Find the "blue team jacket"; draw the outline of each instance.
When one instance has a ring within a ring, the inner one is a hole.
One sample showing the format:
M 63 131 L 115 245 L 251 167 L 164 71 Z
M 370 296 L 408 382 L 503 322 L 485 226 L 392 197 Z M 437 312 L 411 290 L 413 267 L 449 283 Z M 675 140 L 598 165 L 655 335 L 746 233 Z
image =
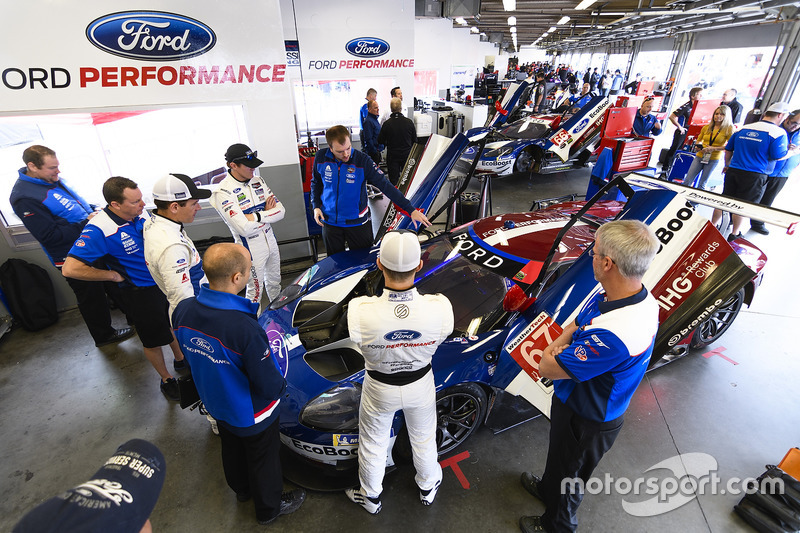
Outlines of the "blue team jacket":
M 370 220 L 369 210 L 367 201 L 366 182 L 370 183 L 379 189 L 403 211 L 410 215 L 415 208 L 386 177 L 366 154 L 353 148 L 349 161 L 345 163 L 337 160 L 328 148 L 319 151 L 315 157 L 311 190 L 312 208 L 320 208 L 325 216 L 325 223 L 333 226 L 344 227 L 359 226 Z
M 272 358 L 267 336 L 256 320 L 258 304 L 233 294 L 211 290 L 207 284 L 202 284 L 199 296 L 180 301 L 172 316 L 175 335 L 188 362 L 199 394 L 208 412 L 234 434 L 245 436 L 259 433 L 278 419 L 280 399 L 287 384 Z
M 26 228 L 41 245 L 55 266 L 61 267 L 72 245 L 80 235 L 89 215 L 93 212 L 92 206 L 76 193 L 68 188 L 62 179 L 54 184 L 25 174 L 26 169 L 22 167 L 19 171 L 19 177 L 12 190 L 9 200 L 13 210 Z

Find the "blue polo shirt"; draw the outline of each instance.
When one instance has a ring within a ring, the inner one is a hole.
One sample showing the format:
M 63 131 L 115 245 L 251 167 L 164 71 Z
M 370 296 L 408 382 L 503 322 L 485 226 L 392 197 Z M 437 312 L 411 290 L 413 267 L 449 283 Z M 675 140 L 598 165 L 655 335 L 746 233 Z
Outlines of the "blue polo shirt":
M 644 287 L 639 293 L 624 299 L 607 302 L 603 292 L 588 301 L 574 321 L 580 327 L 573 335 L 572 344 L 554 358 L 571 379 L 554 380 L 554 393 L 565 405 L 584 418 L 598 422 L 612 421 L 623 415 L 648 366 L 658 328 L 658 304 Z
M 788 177 L 800 163 L 800 153 L 786 159 L 780 160 L 775 163 L 775 167 L 773 171 L 770 175 L 770 177 Z M 788 144 L 800 145 L 800 129 L 790 133 L 787 130 Z
M 643 117 L 638 111 L 636 112 L 633 124 L 633 131 L 638 135 L 644 137 L 660 135 L 663 129 L 653 130 L 654 126 L 658 120 L 655 115 L 649 114 Z
M 769 175 L 773 172 L 777 160 L 787 155 L 788 147 L 786 131 L 781 127 L 763 120 L 759 122 L 747 125 L 733 134 L 726 145 L 725 150 L 734 152 L 729 167 L 740 170 Z
M 118 285 L 124 287 L 146 287 L 156 285 L 146 265 L 144 254 L 144 243 L 142 229 L 146 219 L 140 216 L 129 222 L 116 215 L 107 207 L 88 222 L 70 250 L 68 255 L 90 266 L 99 259 L 103 259 L 108 268 L 121 274 L 126 280 Z

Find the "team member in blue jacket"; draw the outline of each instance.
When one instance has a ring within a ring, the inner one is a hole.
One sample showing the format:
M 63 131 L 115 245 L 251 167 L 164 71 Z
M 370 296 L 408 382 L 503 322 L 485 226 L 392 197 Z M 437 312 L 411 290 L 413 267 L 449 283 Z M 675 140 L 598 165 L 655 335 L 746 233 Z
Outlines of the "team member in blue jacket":
M 788 152 L 784 159 L 778 160 L 773 171 L 767 179 L 764 191 L 759 204 L 770 207 L 776 196 L 782 189 L 790 176 L 800 162 L 800 109 L 794 111 L 782 122 L 782 128 L 787 132 Z M 765 235 L 770 233 L 762 221 L 751 220 L 750 224 L 752 230 Z
M 311 200 L 316 223 L 322 227 L 323 240 L 328 256 L 345 250 L 346 244 L 351 249 L 371 248 L 373 241 L 373 233 L 366 189 L 367 182 L 375 186 L 416 222 L 430 227 L 427 217 L 413 206 L 390 182 L 367 155 L 352 148 L 349 132 L 345 126 L 337 125 L 326 130 L 327 149 L 320 150 L 315 157 L 311 187 Z
M 385 146 L 379 143 L 378 138 L 381 129 L 381 125 L 378 120 L 379 114 L 379 105 L 377 101 L 370 101 L 368 104 L 368 114 L 364 121 L 361 133 L 362 139 L 362 146 L 364 150 L 377 165 L 381 160 L 381 153 Z
M 660 135 L 662 128 L 660 123 L 655 115 L 650 114 L 654 101 L 654 97 L 646 97 L 642 103 L 634 118 L 633 127 L 633 131 L 638 135 L 642 137 L 647 137 Z
M 95 214 L 92 206 L 59 179 L 59 162 L 53 150 L 42 145 L 34 145 L 23 151 L 23 162 L 27 165 L 19 170 L 19 177 L 12 190 L 10 197 L 11 206 L 26 228 L 41 245 L 56 268 L 61 269 L 67 254 L 87 223 Z M 135 333 L 132 328 L 113 329 L 110 312 L 103 284 L 92 283 L 68 278 L 67 282 L 75 294 L 80 312 L 97 346 L 101 346 L 128 338 Z
M 227 483 L 241 502 L 253 497 L 258 523 L 269 524 L 280 515 L 294 512 L 306 498 L 303 489 L 282 493 L 282 472 L 279 457 L 279 404 L 287 384 L 271 357 L 269 340 L 255 317 L 259 304 L 237 295 L 246 287 L 250 275 L 251 261 L 249 251 L 240 244 L 223 243 L 210 246 L 205 254 L 203 264 L 209 283 L 202 285 L 199 296 L 180 301 L 172 317 L 176 335 L 188 360 L 198 392 L 207 410 L 217 420 L 222 447 L 222 462 Z
M 725 177 L 723 189 L 723 195 L 754 203 L 759 202 L 763 194 L 768 177 L 773 171 L 777 161 L 785 157 L 788 151 L 787 132 L 780 126 L 791 110 L 787 103 L 778 102 L 771 105 L 764 114 L 761 121 L 747 125 L 732 135 L 725 147 Z M 735 214 L 731 214 L 733 229 L 727 240 L 732 240 L 742 236 L 739 230 L 745 217 Z M 721 221 L 722 211 L 716 208 L 712 217 L 712 223 L 716 225 Z
M 180 400 L 177 382 L 166 367 L 162 347 L 169 344 L 175 359 L 173 365 L 176 370 L 184 368 L 184 358 L 177 341 L 173 335 L 168 314 L 168 301 L 153 279 L 146 265 L 144 251 L 143 227 L 146 219 L 143 215 L 145 204 L 137 184 L 131 180 L 123 177 L 112 177 L 103 184 L 103 195 L 108 205 L 86 225 L 65 260 L 62 272 L 65 277 L 88 281 L 106 281 L 118 283 L 129 315 L 132 319 L 143 346 L 144 354 L 161 378 L 161 391 L 170 399 L 176 401 Z M 102 269 L 93 267 L 100 258 L 108 268 Z

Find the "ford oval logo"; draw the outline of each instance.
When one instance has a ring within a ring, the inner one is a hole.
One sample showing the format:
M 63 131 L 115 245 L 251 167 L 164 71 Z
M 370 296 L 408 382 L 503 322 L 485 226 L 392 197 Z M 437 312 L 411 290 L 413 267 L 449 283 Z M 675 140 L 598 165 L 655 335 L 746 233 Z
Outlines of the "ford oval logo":
M 345 45 L 345 49 L 352 55 L 359 57 L 372 58 L 381 56 L 389 52 L 390 47 L 388 43 L 381 39 L 370 37 L 362 37 L 351 40 Z
M 216 35 L 208 26 L 191 18 L 171 13 L 154 11 L 129 11 L 103 16 L 87 25 L 86 36 L 95 46 L 108 53 L 126 58 L 150 61 L 169 61 L 185 59 L 200 55 L 210 50 L 216 44 Z
M 388 341 L 408 341 L 420 338 L 422 333 L 416 331 L 410 330 L 395 330 L 384 335 L 384 339 Z
M 588 124 L 590 119 L 586 118 L 585 118 L 577 125 L 574 131 L 574 133 L 578 133 L 584 129 Z
M 201 349 L 205 351 L 210 353 L 214 353 L 214 349 L 212 345 L 206 340 L 198 337 L 191 338 L 192 343 Z

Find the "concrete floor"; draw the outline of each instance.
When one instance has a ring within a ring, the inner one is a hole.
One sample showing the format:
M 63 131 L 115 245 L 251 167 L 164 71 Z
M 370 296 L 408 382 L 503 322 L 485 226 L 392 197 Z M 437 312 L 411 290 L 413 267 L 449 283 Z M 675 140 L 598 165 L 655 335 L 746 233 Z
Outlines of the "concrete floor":
M 382 513 L 371 517 L 340 493 L 310 492 L 301 510 L 264 528 L 256 524 L 251 503 L 239 504 L 225 484 L 221 467 L 219 439 L 210 432 L 206 419 L 195 412 L 186 412 L 160 395 L 157 376 L 143 357 L 138 337 L 103 349 L 95 348 L 76 310 L 63 313 L 58 324 L 35 334 L 17 328 L 0 339 L 0 449 L 0 530 L 8 532 L 23 514 L 44 500 L 89 478 L 122 442 L 137 436 L 159 445 L 167 460 L 167 477 L 159 502 L 151 518 L 155 532 L 280 531 L 420 531 L 515 532 L 520 514 L 541 514 L 543 506 L 526 493 L 518 481 L 521 471 L 543 472 L 549 422 L 542 417 L 496 435 L 484 427 L 447 457 L 459 457 L 460 477 L 451 467 L 445 468 L 443 485 L 432 508 L 419 505 L 411 466 L 403 466 L 386 476 Z M 662 468 L 647 472 L 653 466 L 682 453 L 710 454 L 718 466 L 714 472 L 723 481 L 760 475 L 766 464 L 778 462 L 790 447 L 800 444 L 800 414 L 795 387 L 800 368 L 791 333 L 800 316 L 794 273 L 800 254 L 796 239 L 773 231 L 771 236 L 747 235 L 769 255 L 769 270 L 751 308 L 745 309 L 719 343 L 648 374 L 637 391 L 616 444 L 599 465 L 595 476 L 666 479 L 670 472 Z M 740 497 L 731 493 L 690 495 L 686 504 L 668 512 L 648 517 L 634 516 L 623 509 L 623 501 L 640 502 L 649 497 L 612 493 L 586 496 L 578 514 L 582 531 L 702 531 L 725 532 L 750 530 L 731 510 Z M 494 212 L 525 211 L 534 199 L 585 191 L 588 171 L 533 178 L 517 176 L 494 182 Z M 781 194 L 784 203 L 796 196 L 796 187 Z

